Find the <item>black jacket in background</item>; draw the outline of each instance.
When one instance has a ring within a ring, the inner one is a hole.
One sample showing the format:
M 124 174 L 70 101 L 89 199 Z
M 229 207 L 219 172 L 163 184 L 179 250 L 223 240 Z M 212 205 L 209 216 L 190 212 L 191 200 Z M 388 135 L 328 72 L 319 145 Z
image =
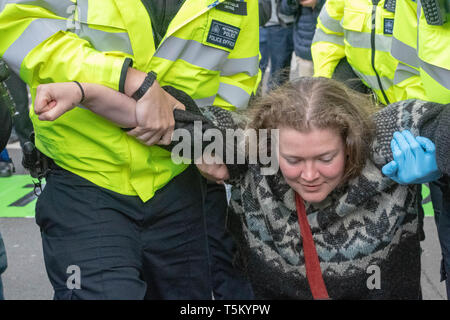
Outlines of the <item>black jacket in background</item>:
M 7 144 L 8 141 L 10 136 L 12 127 L 12 123 L 10 111 L 7 105 L 4 103 L 2 98 L 0 96 L 0 152 L 4 149 Z

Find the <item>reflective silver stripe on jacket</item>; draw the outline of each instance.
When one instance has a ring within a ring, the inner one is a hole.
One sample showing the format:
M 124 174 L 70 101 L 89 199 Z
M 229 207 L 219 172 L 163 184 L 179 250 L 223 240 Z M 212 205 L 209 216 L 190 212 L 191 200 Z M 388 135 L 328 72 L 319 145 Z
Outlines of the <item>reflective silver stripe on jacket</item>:
M 133 52 L 128 34 L 129 33 L 117 33 L 107 32 L 100 30 L 93 29 L 89 27 L 85 24 L 81 23 L 79 29 L 73 31 L 82 39 L 89 41 L 94 48 L 99 51 L 105 52 L 106 51 L 118 51 L 126 53 L 133 55 Z
M 391 53 L 393 57 L 402 62 L 411 66 L 418 68 L 419 66 L 417 52 L 415 48 L 413 48 L 397 39 L 394 36 L 392 39 Z
M 434 65 L 428 63 L 419 58 L 418 58 L 420 65 L 421 69 L 425 72 L 437 82 L 444 87 L 450 90 L 450 70 Z M 421 4 L 420 0 L 417 0 L 417 25 L 420 26 Z M 417 48 L 420 48 L 419 43 L 419 36 L 417 36 Z M 420 32 L 420 30 L 417 31 Z
M 333 35 L 335 34 L 329 34 L 325 33 L 322 29 L 317 28 L 314 35 L 312 43 L 321 42 L 329 42 L 342 46 L 344 46 L 344 40 L 343 36 Z
M 347 30 L 344 31 L 345 39 L 351 47 L 357 48 L 372 49 L 371 42 L 371 34 L 369 33 L 358 32 Z M 375 45 L 376 51 L 389 52 L 391 51 L 391 47 L 392 37 L 388 37 L 380 34 L 375 34 Z
M 375 90 L 381 90 L 378 83 L 377 77 L 374 75 L 368 75 L 364 74 L 353 68 L 356 74 L 367 83 L 369 87 Z M 382 77 L 380 76 L 381 83 L 384 90 L 388 89 L 394 84 L 392 80 L 387 77 Z
M 244 58 L 238 59 L 227 59 L 224 64 L 221 70 L 221 76 L 227 76 L 234 75 L 240 73 L 245 73 L 252 77 L 258 74 L 259 70 L 259 56 L 255 56 L 253 57 Z
M 198 107 L 203 107 L 210 106 L 214 105 L 214 100 L 215 102 L 216 95 L 215 95 L 201 99 L 196 99 L 194 100 L 196 103 Z
M 225 100 L 231 104 L 238 108 L 246 108 L 250 99 L 250 96 L 246 91 L 239 87 L 224 83 L 220 83 L 218 91 L 218 95 Z
M 89 27 L 88 22 L 88 0 L 77 0 L 78 21 L 74 21 L 75 24 L 73 32 L 77 34 L 80 38 L 89 41 L 96 50 L 104 52 L 107 51 L 117 51 L 127 53 L 133 56 L 133 52 L 129 36 L 127 32 L 121 32 L 117 33 L 113 32 L 107 32 Z
M 394 80 L 394 85 L 396 85 L 405 80 L 413 76 L 417 76 L 421 74 L 420 73 L 419 71 L 401 62 L 399 62 L 397 67 L 395 71 Z
M 227 51 L 207 46 L 193 40 L 187 40 L 175 37 L 168 37 L 161 45 L 156 52 L 154 56 L 175 62 L 177 59 L 181 59 L 191 64 L 213 71 L 220 71 L 221 68 L 229 54 Z
M 15 4 L 28 5 L 32 5 L 44 8 L 50 11 L 63 18 L 66 18 L 71 15 L 68 12 L 70 7 L 76 5 L 69 0 L 36 0 L 32 1 L 28 0 L 0 0 L 0 11 L 2 11 L 7 4 Z
M 434 65 L 428 63 L 422 60 L 420 60 L 420 65 L 421 69 L 425 72 L 437 82 L 441 85 L 449 90 L 450 90 L 450 70 Z
M 77 8 L 81 14 L 85 14 L 84 18 L 87 18 L 87 0 L 79 0 L 79 4 L 84 4 L 77 7 L 71 1 L 65 0 L 29 1 L 8 1 L 6 2 L 11 3 L 33 5 L 39 6 L 51 11 L 63 18 L 68 18 L 69 20 L 61 19 L 37 19 L 31 22 L 25 30 L 19 37 L 5 52 L 4 57 L 13 70 L 18 73 L 20 72 L 20 67 L 24 59 L 32 49 L 59 31 L 64 31 L 69 30 L 74 32 L 82 39 L 89 41 L 94 48 L 99 51 L 118 51 L 133 54 L 130 41 L 127 33 L 114 33 L 97 30 L 88 27 L 87 24 L 70 20 L 73 17 Z
M 224 50 L 208 46 L 194 40 L 187 40 L 171 36 L 163 41 L 163 42 L 155 53 L 155 56 L 161 58 L 171 61 L 175 61 L 179 59 L 183 60 L 193 65 L 212 71 L 220 71 L 222 76 L 228 76 L 240 73 L 246 73 L 250 76 L 254 76 L 258 74 L 259 70 L 258 62 L 259 58 L 258 56 L 239 59 L 228 59 L 229 52 Z
M 250 99 L 250 95 L 242 89 L 238 87 L 229 84 L 221 83 L 218 90 L 218 95 L 224 100 L 238 108 L 242 109 L 247 107 Z M 217 95 L 212 96 L 201 99 L 196 99 L 195 101 L 198 107 L 213 106 L 214 102 Z
M 88 19 L 88 8 L 89 8 L 88 4 L 89 0 L 77 0 L 77 5 L 79 17 L 78 16 L 79 21 L 87 23 Z
M 344 31 L 343 27 L 341 25 L 339 20 L 334 19 L 331 17 L 326 9 L 326 4 L 322 9 L 319 15 L 320 22 L 322 23 L 324 27 L 325 27 L 331 31 L 338 33 L 343 33 Z
M 13 70 L 18 74 L 20 74 L 20 68 L 23 61 L 30 51 L 57 32 L 61 30 L 65 30 L 67 21 L 66 20 L 46 19 L 37 19 L 32 21 L 19 37 L 6 51 L 3 56 L 4 59 Z

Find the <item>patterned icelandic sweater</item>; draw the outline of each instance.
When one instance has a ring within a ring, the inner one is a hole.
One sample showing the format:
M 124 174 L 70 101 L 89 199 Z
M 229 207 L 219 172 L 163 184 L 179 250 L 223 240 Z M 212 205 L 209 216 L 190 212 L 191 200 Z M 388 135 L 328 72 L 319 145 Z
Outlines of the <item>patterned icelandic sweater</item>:
M 377 131 L 371 154 L 361 175 L 334 191 L 320 204 L 305 204 L 324 279 L 330 298 L 335 299 L 420 299 L 420 248 L 417 230 L 417 185 L 402 186 L 381 174 L 381 167 L 391 160 L 390 142 L 394 131 L 408 129 L 415 135 L 425 135 L 435 141 L 438 153 L 446 155 L 437 162 L 444 174 L 450 174 L 447 158 L 450 150 L 449 126 L 450 122 L 450 107 L 431 103 L 409 100 L 390 105 L 375 115 Z M 229 182 L 233 185 L 227 223 L 229 230 L 237 242 L 238 252 L 235 262 L 249 277 L 257 299 L 313 299 L 306 276 L 301 234 L 298 223 L 293 190 L 287 184 L 279 171 L 276 175 L 261 175 L 261 167 L 257 165 L 248 165 L 243 167 L 229 166 L 231 178 Z M 245 125 L 245 121 L 235 114 L 215 107 L 202 108 L 203 115 L 215 126 L 224 129 Z M 434 139 L 434 135 L 444 133 L 446 139 Z M 175 119 L 187 121 L 178 115 Z

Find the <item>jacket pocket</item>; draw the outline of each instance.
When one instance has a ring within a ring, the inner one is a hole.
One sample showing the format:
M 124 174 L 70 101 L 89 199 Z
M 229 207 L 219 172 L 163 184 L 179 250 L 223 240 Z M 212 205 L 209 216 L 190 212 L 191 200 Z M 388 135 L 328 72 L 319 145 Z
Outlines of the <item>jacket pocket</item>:
M 358 32 L 369 31 L 370 29 L 370 14 L 362 11 L 358 11 L 353 9 L 345 8 L 344 11 L 344 15 L 342 21 L 342 27 L 347 30 Z

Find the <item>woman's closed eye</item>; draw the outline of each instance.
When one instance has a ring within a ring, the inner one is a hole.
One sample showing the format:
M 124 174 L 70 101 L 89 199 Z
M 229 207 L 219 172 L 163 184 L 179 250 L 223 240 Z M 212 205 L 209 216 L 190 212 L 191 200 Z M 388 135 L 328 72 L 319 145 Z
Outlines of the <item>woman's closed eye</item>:
M 331 161 L 335 158 L 333 157 L 328 157 L 324 158 L 321 158 L 318 160 L 324 163 L 328 163 L 333 162 Z
M 293 165 L 299 164 L 299 163 L 304 160 L 303 159 L 295 157 L 284 157 L 287 163 Z

